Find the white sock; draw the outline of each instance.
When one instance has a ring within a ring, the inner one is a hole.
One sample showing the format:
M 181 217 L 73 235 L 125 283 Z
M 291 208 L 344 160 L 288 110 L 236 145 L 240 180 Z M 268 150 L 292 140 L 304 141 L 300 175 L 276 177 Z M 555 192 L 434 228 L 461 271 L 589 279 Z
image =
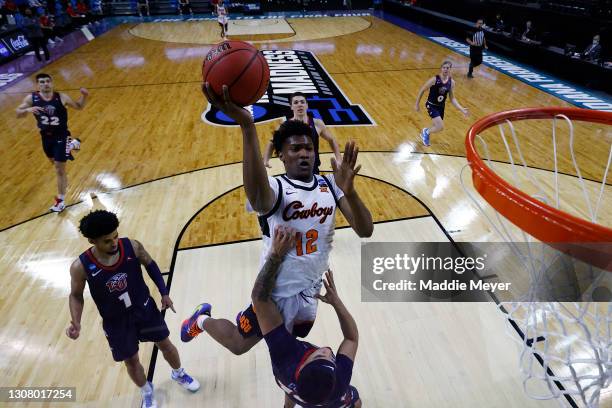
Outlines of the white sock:
M 198 317 L 196 323 L 199 329 L 204 330 L 203 325 L 205 320 L 211 316 L 205 315 L 201 315 L 199 316 Z
M 60 195 L 62 194 L 58 195 L 58 198 L 63 201 L 65 197 L 65 195 Z
M 179 369 L 172 369 L 172 374 L 175 376 L 182 376 L 184 370 L 181 366 Z
M 153 390 L 150 383 L 148 382 L 146 382 L 144 386 L 141 387 L 141 393 L 144 394 L 150 394 L 154 391 Z

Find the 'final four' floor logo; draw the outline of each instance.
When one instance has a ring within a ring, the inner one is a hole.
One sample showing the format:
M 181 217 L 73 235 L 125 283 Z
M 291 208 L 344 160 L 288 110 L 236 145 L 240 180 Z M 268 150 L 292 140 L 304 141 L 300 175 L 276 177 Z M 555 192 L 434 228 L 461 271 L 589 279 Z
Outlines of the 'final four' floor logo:
M 306 95 L 309 107 L 309 111 L 315 118 L 319 118 L 327 125 L 335 126 L 352 125 L 375 125 L 375 123 L 361 106 L 352 104 L 325 70 L 312 52 L 293 50 L 266 50 L 261 51 L 270 66 L 270 83 L 266 94 L 255 104 L 247 108 L 251 111 L 256 123 L 277 119 L 291 114 L 288 99 L 293 92 L 301 92 Z M 235 126 L 235 122 L 210 104 L 202 115 L 202 119 L 208 123 L 224 126 Z

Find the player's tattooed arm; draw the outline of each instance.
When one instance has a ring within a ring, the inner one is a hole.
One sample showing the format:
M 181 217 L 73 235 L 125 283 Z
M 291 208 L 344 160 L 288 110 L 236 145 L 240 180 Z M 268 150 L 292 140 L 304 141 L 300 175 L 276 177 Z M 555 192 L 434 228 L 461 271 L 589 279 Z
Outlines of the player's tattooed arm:
M 289 250 L 295 246 L 297 232 L 291 228 L 280 225 L 275 228 L 274 233 L 272 247 L 270 252 L 264 265 L 261 269 L 256 279 L 252 292 L 252 298 L 260 302 L 266 302 L 270 301 L 272 292 L 276 284 L 276 279 L 284 256 Z
M 252 297 L 257 298 L 258 301 L 262 302 L 266 302 L 270 301 L 272 292 L 275 286 L 280 266 L 282 262 L 282 258 L 274 254 L 270 254 L 258 275 L 252 291 Z
M 130 241 L 134 249 L 135 253 L 139 260 L 142 265 L 145 266 L 149 265 L 153 260 L 150 254 L 145 250 L 143 245 L 138 241 L 133 239 L 130 240 Z
M 261 331 L 264 336 L 279 326 L 283 324 L 283 318 L 275 303 L 271 300 L 271 294 L 275 286 L 282 259 L 287 252 L 295 245 L 296 231 L 290 228 L 282 226 L 278 226 L 275 228 L 271 252 L 266 262 L 259 273 L 251 293 L 251 297 L 253 306 L 256 311 Z

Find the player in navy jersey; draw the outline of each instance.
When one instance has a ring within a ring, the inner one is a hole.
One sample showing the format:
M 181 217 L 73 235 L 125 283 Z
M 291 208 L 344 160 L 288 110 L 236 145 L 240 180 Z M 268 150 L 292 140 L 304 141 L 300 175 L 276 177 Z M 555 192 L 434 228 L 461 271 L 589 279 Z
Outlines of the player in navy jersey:
M 52 78 L 47 74 L 41 73 L 36 76 L 39 91 L 27 95 L 16 110 L 18 118 L 24 117 L 27 113 L 32 113 L 36 119 L 42 140 L 43 150 L 50 162 L 54 165 L 57 177 L 57 185 L 58 193 L 50 210 L 54 212 L 62 212 L 65 208 L 64 200 L 68 185 L 66 170 L 66 161 L 72 158 L 70 154 L 71 150 L 80 150 L 80 139 L 71 139 L 68 127 L 68 117 L 66 105 L 78 110 L 83 109 L 89 92 L 84 88 L 80 88 L 81 98 L 75 102 L 70 96 L 64 93 L 54 92 Z
M 423 128 L 420 134 L 422 141 L 425 146 L 430 146 L 430 135 L 443 130 L 443 124 L 445 104 L 447 97 L 450 97 L 451 103 L 467 117 L 468 115 L 468 110 L 462 107 L 454 96 L 455 83 L 450 74 L 452 63 L 449 61 L 444 61 L 441 67 L 439 75 L 431 78 L 423 85 L 418 94 L 415 106 L 415 111 L 420 112 L 420 100 L 426 89 L 429 88 L 429 93 L 427 101 L 425 105 L 428 113 L 432 120 L 432 124 L 430 128 Z
M 69 299 L 71 322 L 65 333 L 72 339 L 78 339 L 81 329 L 81 317 L 84 305 L 83 292 L 87 282 L 92 297 L 102 318 L 104 332 L 109 343 L 114 361 L 124 361 L 130 378 L 141 388 L 143 408 L 156 408 L 152 384 L 148 382 L 138 356 L 139 341 L 154 342 L 172 368 L 171 378 L 188 390 L 194 392 L 200 388 L 198 381 L 189 376 L 181 366 L 180 358 L 176 348 L 169 339 L 169 330 L 144 281 L 141 266 L 144 265 L 150 277 L 156 285 L 162 297 L 161 302 L 162 309 L 169 308 L 174 311 L 173 303 L 169 295 L 159 268 L 140 242 L 126 238 L 119 238 L 117 231 L 119 222 L 115 214 L 104 210 L 98 210 L 90 213 L 81 219 L 79 229 L 93 246 L 78 257 L 70 266 L 71 282 L 71 292 Z
M 291 228 L 280 225 L 275 228 L 273 241 L 266 260 L 257 277 L 251 293 L 252 304 L 256 310 L 260 328 L 268 347 L 272 365 L 272 370 L 278 385 L 285 392 L 285 401 L 284 408 L 293 408 L 297 404 L 305 408 L 323 407 L 328 408 L 361 408 L 361 401 L 357 389 L 350 385 L 354 362 L 358 346 L 358 330 L 355 321 L 338 296 L 332 271 L 328 271 L 324 283 L 326 295 L 315 295 L 320 300 L 331 305 L 337 314 L 343 336 L 343 340 L 334 354 L 330 347 L 321 347 L 296 339 L 287 329 L 283 321 L 283 317 L 272 297 L 281 264 L 286 255 L 295 245 L 299 233 Z M 204 323 L 211 318 L 206 312 L 194 314 L 189 320 Z
M 292 114 L 286 117 L 286 120 L 297 120 L 308 124 L 312 130 L 311 134 L 315 156 L 314 174 L 319 174 L 319 167 L 321 163 L 319 155 L 319 136 L 327 141 L 338 163 L 340 163 L 342 159 L 337 141 L 327 128 L 322 120 L 313 117 L 308 111 L 308 103 L 304 94 L 300 92 L 295 92 L 289 96 L 289 102 Z M 269 161 L 272 156 L 274 148 L 273 142 L 271 139 L 264 152 L 264 166 L 271 168 Z

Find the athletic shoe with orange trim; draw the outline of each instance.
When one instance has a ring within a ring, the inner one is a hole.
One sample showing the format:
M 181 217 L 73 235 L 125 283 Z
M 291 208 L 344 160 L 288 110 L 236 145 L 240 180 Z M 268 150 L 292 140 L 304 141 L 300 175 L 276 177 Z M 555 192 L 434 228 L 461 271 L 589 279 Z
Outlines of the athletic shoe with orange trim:
M 204 331 L 197 326 L 197 319 L 199 316 L 204 314 L 210 317 L 211 315 L 212 306 L 207 303 L 203 303 L 198 305 L 193 314 L 188 318 L 183 321 L 181 327 L 181 340 L 184 342 L 188 342 Z

